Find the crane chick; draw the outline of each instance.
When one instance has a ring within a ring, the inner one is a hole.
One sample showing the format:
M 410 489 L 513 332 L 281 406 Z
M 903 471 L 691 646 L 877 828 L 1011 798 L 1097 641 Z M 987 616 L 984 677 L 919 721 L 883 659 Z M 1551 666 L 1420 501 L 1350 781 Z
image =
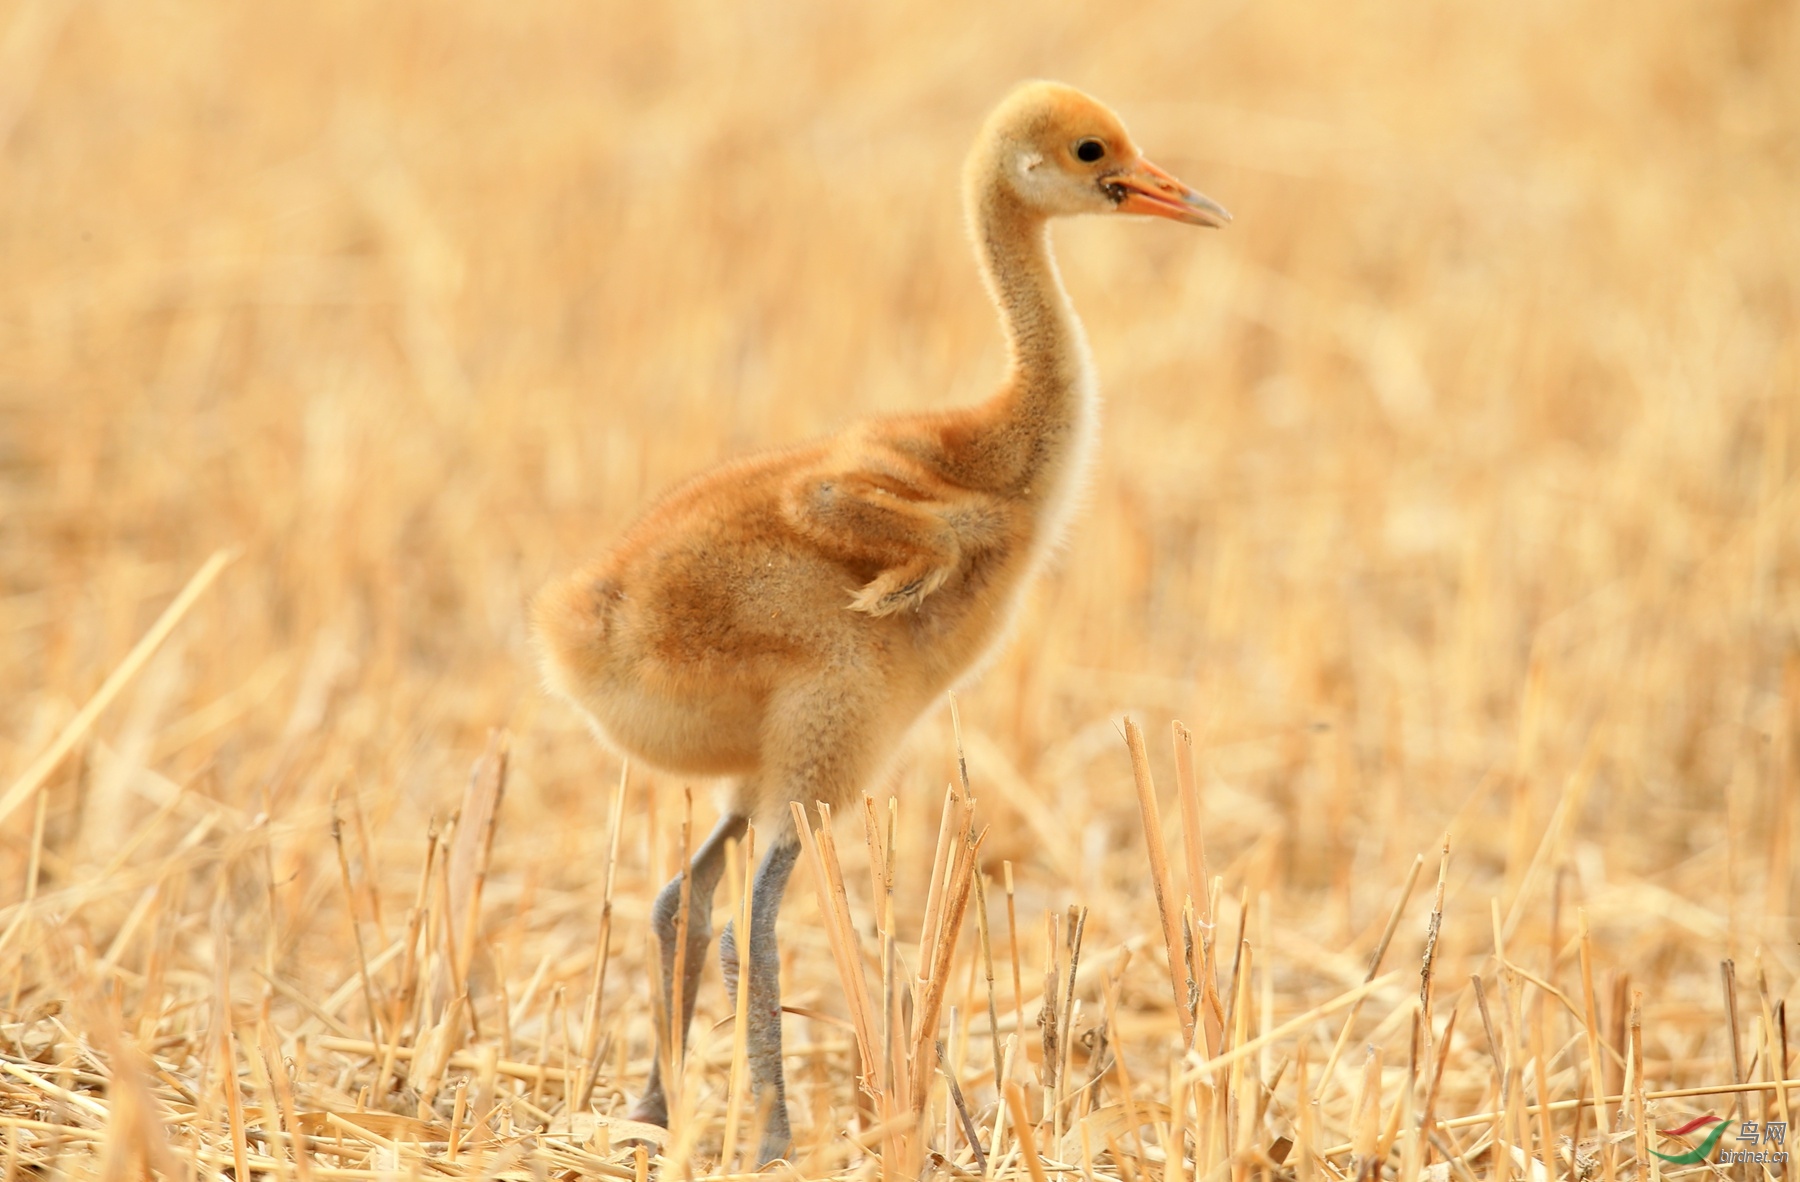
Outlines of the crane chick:
M 752 821 L 771 838 L 754 880 L 749 938 L 747 1047 L 754 1094 L 767 1115 L 759 1161 L 785 1155 L 791 1142 L 783 1085 L 775 917 L 799 848 L 787 805 L 853 801 L 926 708 L 1001 641 L 1023 593 L 1066 527 L 1096 438 L 1097 388 L 1088 348 L 1051 256 L 1048 221 L 1077 214 L 1145 214 L 1197 226 L 1223 226 L 1228 213 L 1145 159 L 1111 109 L 1067 85 L 1033 81 L 1013 90 L 982 126 L 963 172 L 967 216 L 982 275 L 999 312 L 1009 357 L 998 391 L 975 406 L 863 422 L 828 438 L 725 463 L 667 492 L 596 561 L 544 589 L 533 609 L 548 684 L 583 710 L 610 746 L 673 774 L 730 780 L 723 819 L 691 858 L 681 1030 L 690 1022 L 726 845 Z M 672 1009 L 681 877 L 657 894 L 651 920 L 662 951 L 664 1014 Z M 667 1124 L 662 1069 L 672 1031 L 658 1030 L 659 1054 L 633 1118 Z

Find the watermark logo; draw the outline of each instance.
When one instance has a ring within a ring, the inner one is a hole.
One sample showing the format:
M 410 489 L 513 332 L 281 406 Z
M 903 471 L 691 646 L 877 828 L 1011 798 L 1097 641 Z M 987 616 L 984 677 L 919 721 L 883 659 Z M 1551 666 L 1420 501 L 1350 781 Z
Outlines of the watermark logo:
M 1734 1140 L 1738 1144 L 1718 1150 L 1717 1163 L 1722 1164 L 1750 1163 L 1761 1164 L 1786 1164 L 1790 1158 L 1785 1147 L 1788 1122 L 1763 1122 L 1747 1121 L 1740 1124 Z M 1718 1147 L 1722 1137 L 1735 1121 L 1708 1114 L 1674 1129 L 1659 1130 L 1664 1136 L 1677 1137 L 1686 1136 L 1708 1125 L 1713 1126 L 1699 1145 L 1681 1154 L 1667 1154 L 1652 1150 L 1656 1157 L 1671 1164 L 1690 1165 L 1705 1162 Z

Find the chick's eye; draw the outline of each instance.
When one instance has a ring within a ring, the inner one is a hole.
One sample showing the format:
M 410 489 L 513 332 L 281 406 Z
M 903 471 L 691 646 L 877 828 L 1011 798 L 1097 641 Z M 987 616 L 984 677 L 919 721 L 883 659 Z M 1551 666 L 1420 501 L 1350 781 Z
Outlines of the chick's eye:
M 1106 152 L 1105 146 L 1102 141 L 1096 138 L 1084 138 L 1076 143 L 1074 151 L 1077 158 L 1081 161 L 1087 163 L 1097 162 L 1103 158 Z

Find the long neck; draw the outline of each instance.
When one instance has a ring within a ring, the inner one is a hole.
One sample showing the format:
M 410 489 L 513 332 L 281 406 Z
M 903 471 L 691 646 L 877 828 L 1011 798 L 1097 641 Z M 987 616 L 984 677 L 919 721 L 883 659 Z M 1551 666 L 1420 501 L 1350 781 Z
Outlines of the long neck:
M 1023 485 L 1040 483 L 1081 462 L 1094 429 L 1095 391 L 1084 335 L 1058 275 L 1050 248 L 1047 221 L 1026 208 L 1004 184 L 997 182 L 972 191 L 970 212 L 984 279 L 998 307 L 1008 346 L 1009 368 L 1001 389 L 984 407 L 994 468 Z

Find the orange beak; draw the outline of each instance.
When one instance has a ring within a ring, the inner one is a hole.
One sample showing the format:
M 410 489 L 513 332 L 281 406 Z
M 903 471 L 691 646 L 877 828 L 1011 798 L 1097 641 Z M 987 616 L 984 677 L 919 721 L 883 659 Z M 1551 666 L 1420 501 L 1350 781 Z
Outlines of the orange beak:
M 1151 162 L 1140 157 L 1132 167 L 1105 180 L 1103 184 L 1115 201 L 1119 212 L 1157 216 L 1189 224 L 1218 228 L 1231 221 L 1231 215 L 1218 203 L 1199 193 Z

